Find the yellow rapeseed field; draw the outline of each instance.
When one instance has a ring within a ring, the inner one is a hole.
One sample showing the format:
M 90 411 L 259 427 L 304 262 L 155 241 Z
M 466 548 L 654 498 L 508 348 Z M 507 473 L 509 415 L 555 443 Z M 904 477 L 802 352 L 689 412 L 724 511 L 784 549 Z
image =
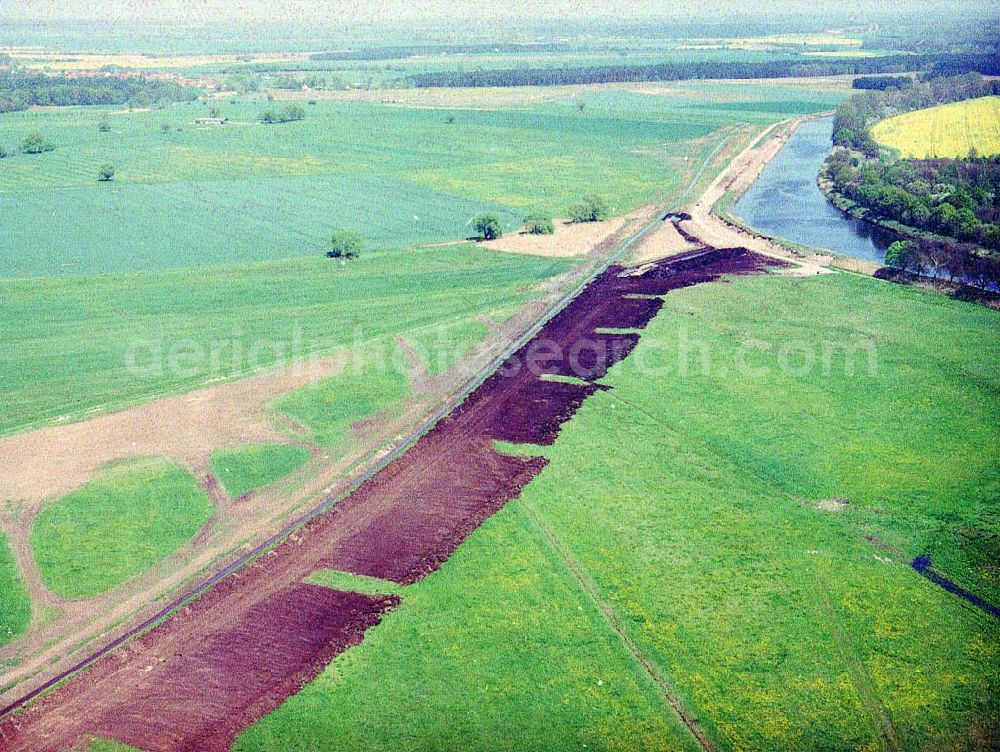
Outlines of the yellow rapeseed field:
M 1000 96 L 991 96 L 942 105 L 899 115 L 876 124 L 872 130 L 873 137 L 881 144 L 898 149 L 903 157 L 914 158 L 944 157 L 951 158 L 967 156 L 973 146 L 981 156 L 1000 154 Z

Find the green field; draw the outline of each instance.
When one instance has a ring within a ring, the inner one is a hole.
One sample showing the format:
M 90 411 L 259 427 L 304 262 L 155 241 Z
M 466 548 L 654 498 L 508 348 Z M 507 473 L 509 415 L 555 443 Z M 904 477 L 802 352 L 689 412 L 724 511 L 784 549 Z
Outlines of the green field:
M 170 460 L 130 461 L 105 470 L 81 488 L 44 506 L 35 519 L 31 532 L 32 551 L 45 585 L 60 597 L 75 599 L 85 598 L 109 591 L 170 555 L 192 538 L 214 513 L 212 504 L 186 469 Z
M 271 444 L 272 445 L 252 445 L 219 449 L 212 454 L 210 465 L 212 472 L 222 485 L 229 496 L 235 498 L 245 493 L 268 485 L 290 474 L 303 464 L 309 457 L 310 453 L 307 448 L 293 445 Z
M 233 121 L 224 127 L 195 125 L 210 109 L 205 103 L 181 104 L 149 112 L 126 112 L 97 108 L 38 110 L 0 115 L 0 147 L 15 148 L 29 132 L 38 131 L 57 148 L 48 153 L 12 157 L 0 161 L 0 210 L 7 219 L 7 240 L 0 252 L 0 276 L 49 276 L 144 270 L 319 255 L 334 227 L 356 230 L 376 249 L 472 236 L 472 219 L 482 211 L 496 211 L 508 228 L 517 225 L 524 212 L 538 208 L 561 216 L 586 193 L 602 192 L 621 212 L 678 190 L 686 165 L 679 158 L 703 159 L 734 123 L 768 123 L 787 115 L 829 109 L 842 95 L 777 87 L 745 88 L 740 94 L 690 85 L 683 97 L 581 89 L 559 101 L 523 106 L 504 106 L 504 93 L 485 93 L 481 105 L 455 109 L 323 101 L 308 107 L 305 121 L 265 127 L 254 122 L 262 110 L 273 106 L 262 100 L 215 103 Z M 108 161 L 118 170 L 111 183 L 97 183 L 97 168 Z M 102 119 L 110 125 L 110 132 L 98 132 Z
M 23 632 L 29 625 L 31 618 L 31 601 L 21 579 L 21 575 L 5 534 L 0 531 L 0 601 L 3 605 L 0 615 L 0 647 Z
M 881 144 L 898 150 L 903 158 L 966 158 L 973 149 L 980 156 L 1000 155 L 1000 97 L 992 96 L 946 104 L 902 114 L 879 122 L 872 129 L 872 136 Z
M 341 373 L 295 391 L 274 401 L 274 407 L 292 418 L 309 432 L 309 438 L 316 443 L 330 448 L 340 448 L 349 436 L 351 425 L 355 422 L 397 407 L 409 393 L 410 385 L 405 373 L 389 364 L 384 365 L 371 362 L 349 367 Z
M 991 748 L 1000 736 L 1000 628 L 995 620 L 917 575 L 908 565 L 912 556 L 929 552 L 941 573 L 996 604 L 1000 597 L 996 568 L 1000 467 L 992 450 L 1000 440 L 1000 335 L 994 311 L 856 276 L 841 274 L 815 278 L 747 278 L 673 291 L 633 354 L 605 379 L 614 389 L 591 397 L 546 454 L 551 463 L 521 496 L 472 535 L 441 570 L 403 592 L 403 604 L 297 696 L 242 735 L 235 748 L 241 752 L 315 750 L 336 739 L 340 750 L 461 748 L 472 750 L 569 749 L 694 749 L 658 687 L 612 629 L 615 622 L 641 656 L 660 673 L 719 749 L 935 750 Z M 865 342 L 875 344 L 875 370 L 869 370 Z M 802 367 L 810 350 L 818 354 L 814 367 Z
M 468 327 L 476 315 L 505 311 L 528 300 L 539 282 L 568 269 L 572 262 L 487 252 L 468 246 L 427 249 L 406 249 L 366 254 L 346 266 L 321 258 L 199 269 L 58 279 L 0 280 L 0 329 L 4 345 L 0 368 L 0 435 L 33 427 L 61 416 L 74 418 L 201 386 L 210 381 L 246 375 L 254 370 L 375 340 L 391 343 L 397 333 L 434 338 L 439 328 Z M 205 356 L 189 368 L 170 368 L 169 354 L 178 343 L 199 349 Z M 221 353 L 212 363 L 211 351 Z

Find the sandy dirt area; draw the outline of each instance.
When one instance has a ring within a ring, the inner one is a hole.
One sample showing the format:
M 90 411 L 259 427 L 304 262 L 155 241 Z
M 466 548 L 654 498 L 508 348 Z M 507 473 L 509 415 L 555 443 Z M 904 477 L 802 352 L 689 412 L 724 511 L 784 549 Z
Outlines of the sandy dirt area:
M 281 370 L 148 403 L 72 424 L 52 427 L 0 439 L 0 453 L 5 468 L 0 478 L 0 499 L 31 503 L 64 494 L 83 484 L 103 465 L 114 460 L 142 456 L 165 456 L 180 460 L 192 468 L 205 465 L 212 450 L 222 446 L 258 442 L 287 442 L 288 438 L 275 427 L 264 405 L 276 397 L 336 372 L 344 358 L 333 356 L 294 365 Z
M 644 237 L 630 257 L 633 263 L 641 264 L 685 252 L 697 248 L 697 244 L 684 238 L 678 230 L 676 225 L 670 221 L 663 221 L 661 225 Z
M 555 232 L 550 235 L 536 235 L 525 232 L 509 233 L 495 240 L 481 242 L 480 246 L 493 250 L 514 253 L 519 253 L 549 257 L 562 257 L 583 256 L 621 229 L 629 219 L 623 216 L 613 218 L 603 222 L 593 222 L 575 223 L 565 219 L 554 219 Z
M 796 263 L 783 273 L 799 276 L 808 276 L 830 272 L 827 266 L 832 257 L 819 254 L 801 256 L 767 238 L 747 231 L 718 216 L 713 210 L 717 202 L 729 192 L 743 193 L 755 182 L 767 164 L 781 149 L 804 118 L 796 118 L 779 124 L 765 132 L 734 159 L 727 168 L 716 177 L 698 200 L 686 209 L 691 218 L 680 223 L 681 227 L 697 237 L 706 244 L 716 247 L 744 247 L 763 255 Z

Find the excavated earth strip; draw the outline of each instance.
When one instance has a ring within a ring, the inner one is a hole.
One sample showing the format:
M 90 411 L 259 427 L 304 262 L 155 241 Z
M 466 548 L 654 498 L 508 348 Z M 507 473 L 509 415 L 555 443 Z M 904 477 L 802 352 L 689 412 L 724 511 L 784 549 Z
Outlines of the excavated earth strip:
M 143 636 L 107 657 L 0 725 L 0 748 L 6 752 L 64 752 L 89 735 L 107 737 L 151 752 L 184 751 L 220 752 L 229 748 L 236 736 L 317 675 L 333 657 L 361 640 L 365 631 L 399 602 L 397 597 L 344 592 L 302 583 L 314 570 L 327 568 L 409 584 L 437 569 L 473 530 L 517 495 L 545 466 L 544 458 L 507 456 L 494 451 L 493 440 L 542 445 L 553 443 L 561 427 L 593 392 L 609 388 L 592 382 L 630 353 L 639 335 L 598 333 L 597 329 L 640 329 L 657 313 L 663 301 L 633 295 L 662 295 L 679 288 L 717 279 L 720 275 L 756 273 L 781 264 L 743 249 L 702 249 L 634 269 L 610 266 L 454 410 L 405 453 L 328 512 Z M 574 376 L 582 383 L 546 380 L 543 375 Z

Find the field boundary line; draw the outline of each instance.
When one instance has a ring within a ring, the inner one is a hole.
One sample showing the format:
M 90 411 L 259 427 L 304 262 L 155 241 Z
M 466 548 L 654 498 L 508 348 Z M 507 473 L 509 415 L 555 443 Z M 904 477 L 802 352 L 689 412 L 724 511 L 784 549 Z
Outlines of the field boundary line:
M 615 609 L 601 594 L 596 584 L 590 577 L 585 568 L 562 543 L 554 531 L 547 525 L 538 512 L 522 501 L 520 507 L 525 510 L 526 515 L 537 528 L 543 542 L 566 568 L 607 623 L 619 637 L 632 656 L 659 690 L 663 697 L 694 739 L 705 752 L 717 752 L 717 748 L 692 711 L 684 704 L 667 676 L 654 661 L 644 653 L 626 631 Z

